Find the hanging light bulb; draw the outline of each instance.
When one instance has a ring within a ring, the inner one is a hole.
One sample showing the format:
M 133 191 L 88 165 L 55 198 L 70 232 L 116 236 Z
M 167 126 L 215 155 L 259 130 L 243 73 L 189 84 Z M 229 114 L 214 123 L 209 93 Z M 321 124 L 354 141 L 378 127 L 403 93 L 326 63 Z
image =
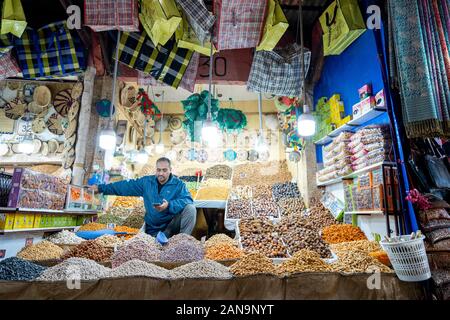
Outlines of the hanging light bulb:
M 208 119 L 203 123 L 202 132 L 202 139 L 208 142 L 209 143 L 214 144 L 217 140 L 218 136 L 218 132 L 217 127 L 210 117 L 208 117 Z
M 99 143 L 100 148 L 104 149 L 105 150 L 114 150 L 116 146 L 116 133 L 111 129 L 105 129 L 100 132 Z
M 304 113 L 299 117 L 298 122 L 298 132 L 300 136 L 306 137 L 310 137 L 314 135 L 315 135 L 316 128 L 316 124 L 315 119 L 313 115 L 309 113 L 309 108 L 306 104 L 303 109 L 304 109 Z
M 20 153 L 29 154 L 33 153 L 34 148 L 34 144 L 31 138 L 25 138 L 23 141 L 18 144 L 18 150 Z
M 137 163 L 142 164 L 146 164 L 148 162 L 149 156 L 145 150 L 143 149 L 137 153 L 135 159 Z
M 266 142 L 262 133 L 261 133 L 258 138 L 256 142 L 255 149 L 258 153 L 264 153 L 269 151 L 269 148 Z
M 163 143 L 160 143 L 156 145 L 155 148 L 155 152 L 158 154 L 163 154 L 165 150 L 165 147 Z
M 303 112 L 298 119 L 297 126 L 297 130 L 299 135 L 305 137 L 310 137 L 314 135 L 316 130 L 315 118 L 310 113 L 309 106 L 306 105 L 306 73 L 304 59 L 304 47 L 303 24 L 303 17 L 302 0 L 299 4 L 299 22 L 300 26 L 301 46 L 301 59 L 302 81 L 302 100 L 304 104 Z

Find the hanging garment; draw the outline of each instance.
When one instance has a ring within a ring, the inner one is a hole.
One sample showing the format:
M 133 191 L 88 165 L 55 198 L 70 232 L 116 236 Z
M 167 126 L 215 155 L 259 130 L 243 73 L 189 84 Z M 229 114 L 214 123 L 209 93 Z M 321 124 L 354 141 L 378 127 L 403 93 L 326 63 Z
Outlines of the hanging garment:
M 79 37 L 76 33 L 69 30 L 65 21 L 61 21 L 46 25 L 37 30 L 27 28 L 20 39 L 15 39 L 14 44 L 17 51 L 18 61 L 23 73 L 23 77 L 31 79 L 38 78 L 58 77 L 77 74 L 83 71 L 86 67 L 86 62 L 83 48 Z
M 13 47 L 12 46 L 4 48 L 0 48 L 0 80 L 3 80 L 9 77 L 13 77 L 19 74 L 21 71 L 14 57 L 12 56 L 11 51 Z
M 254 92 L 268 93 L 280 96 L 300 96 L 303 75 L 301 73 L 301 48 L 296 43 L 285 48 L 272 51 L 256 51 L 247 85 L 248 90 Z M 307 74 L 309 67 L 311 55 L 310 51 L 305 49 L 304 57 L 305 69 L 305 73 Z
M 127 32 L 139 31 L 138 4 L 136 0 L 84 0 L 84 24 L 97 32 L 113 30 L 119 30 Z
M 248 48 L 254 48 L 259 44 L 264 21 L 267 0 L 214 0 L 214 13 L 217 17 L 216 29 L 214 34 L 217 37 L 216 46 L 217 50 Z

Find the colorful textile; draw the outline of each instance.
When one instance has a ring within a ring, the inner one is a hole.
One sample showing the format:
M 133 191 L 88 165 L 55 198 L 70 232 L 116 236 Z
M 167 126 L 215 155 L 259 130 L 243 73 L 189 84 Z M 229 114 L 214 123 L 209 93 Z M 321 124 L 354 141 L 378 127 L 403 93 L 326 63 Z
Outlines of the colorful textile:
M 215 34 L 217 36 L 216 47 L 219 50 L 231 49 L 250 48 L 258 46 L 261 36 L 267 3 L 267 0 L 214 0 L 214 14 L 218 17 Z
M 254 92 L 268 93 L 281 96 L 299 96 L 301 93 L 301 84 L 302 80 L 301 67 L 301 49 L 298 45 L 294 44 L 285 48 L 272 51 L 256 51 L 247 85 L 248 90 Z M 305 67 L 306 74 L 309 68 L 311 53 L 305 49 L 304 57 Z
M 214 25 L 216 19 L 206 8 L 202 0 L 176 0 L 183 10 L 185 14 L 190 26 L 191 26 L 200 42 L 203 44 L 210 39 L 211 30 Z
M 138 4 L 136 0 L 84 0 L 84 24 L 97 32 L 112 30 L 119 30 L 127 32 L 139 31 Z
M 0 80 L 3 80 L 9 77 L 13 77 L 20 73 L 21 71 L 16 61 L 13 56 L 12 57 L 11 51 L 13 47 L 9 46 L 11 47 L 1 48 L 0 49 Z

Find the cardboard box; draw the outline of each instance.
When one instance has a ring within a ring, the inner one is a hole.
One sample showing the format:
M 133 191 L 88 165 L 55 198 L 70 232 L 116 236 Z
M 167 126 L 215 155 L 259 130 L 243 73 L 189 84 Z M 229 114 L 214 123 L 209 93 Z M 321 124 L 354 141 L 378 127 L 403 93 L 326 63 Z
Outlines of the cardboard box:
M 26 228 L 26 224 L 27 218 L 26 214 L 22 213 L 17 213 L 15 214 L 14 229 L 24 229 Z
M 362 116 L 361 103 L 359 103 L 355 104 L 352 108 L 352 111 L 353 119 L 357 119 Z
M 35 214 L 35 220 L 34 218 L 33 228 L 40 228 L 40 224 L 42 219 L 42 214 Z
M 15 217 L 15 213 L 3 213 L 1 214 L 0 215 L 0 230 L 12 230 L 14 227 Z
M 372 96 L 373 91 L 372 86 L 372 84 L 367 84 L 358 90 L 359 96 L 361 101 L 367 98 L 368 97 Z

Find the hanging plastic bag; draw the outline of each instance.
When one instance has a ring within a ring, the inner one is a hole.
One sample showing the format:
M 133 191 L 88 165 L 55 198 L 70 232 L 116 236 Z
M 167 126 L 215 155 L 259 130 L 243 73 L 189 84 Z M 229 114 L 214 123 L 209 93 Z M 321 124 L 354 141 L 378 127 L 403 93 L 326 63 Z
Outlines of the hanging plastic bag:
M 335 0 L 320 17 L 320 22 L 324 33 L 323 35 L 324 55 L 339 55 L 359 37 L 367 30 L 357 0 Z
M 268 11 L 262 39 L 260 43 L 256 49 L 257 51 L 264 50 L 269 51 L 273 50 L 284 34 L 287 30 L 289 26 L 288 22 L 278 1 L 279 0 L 268 0 Z
M 193 28 L 189 24 L 187 19 L 183 19 L 182 24 L 183 32 L 183 36 L 178 42 L 178 47 L 188 49 L 192 51 L 195 51 L 203 55 L 210 56 L 211 48 L 211 42 L 207 41 L 203 44 L 201 42 L 197 37 L 195 33 Z M 213 45 L 213 53 L 218 52 Z
M 181 15 L 177 8 L 174 0 L 143 0 L 141 3 L 141 12 L 139 15 L 140 20 L 146 32 L 156 47 L 158 44 L 165 45 L 176 32 L 176 39 L 181 39 L 182 35 L 182 28 L 178 28 L 182 20 Z
M 3 4 L 1 22 L 1 30 L 0 34 L 5 34 L 10 33 L 14 35 L 19 38 L 21 37 L 27 26 L 27 24 L 24 11 L 20 0 L 4 0 Z

